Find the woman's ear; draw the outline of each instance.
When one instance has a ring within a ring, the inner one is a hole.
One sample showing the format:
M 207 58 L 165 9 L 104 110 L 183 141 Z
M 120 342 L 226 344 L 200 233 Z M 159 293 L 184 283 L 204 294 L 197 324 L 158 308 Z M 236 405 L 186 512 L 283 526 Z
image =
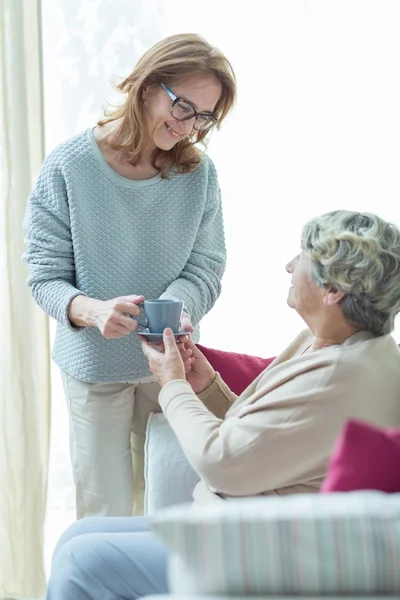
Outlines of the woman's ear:
M 345 293 L 341 291 L 336 288 L 332 287 L 329 289 L 327 289 L 325 294 L 323 298 L 323 301 L 326 306 L 331 306 L 339 303 L 345 295 Z

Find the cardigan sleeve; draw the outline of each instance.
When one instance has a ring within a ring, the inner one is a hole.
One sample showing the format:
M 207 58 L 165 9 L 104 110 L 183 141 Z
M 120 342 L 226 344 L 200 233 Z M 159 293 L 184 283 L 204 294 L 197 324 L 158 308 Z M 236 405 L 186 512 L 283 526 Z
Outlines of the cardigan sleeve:
M 321 464 L 321 456 L 328 458 L 333 445 L 339 422 L 330 384 L 332 365 L 328 363 L 315 364 L 311 360 L 309 369 L 286 380 L 271 389 L 260 380 L 258 388 L 252 390 L 252 395 L 241 405 L 241 396 L 225 419 L 216 416 L 196 397 L 187 381 L 177 380 L 169 383 L 160 393 L 160 404 L 189 461 L 205 483 L 212 489 L 226 495 L 251 495 L 283 487 L 298 480 Z

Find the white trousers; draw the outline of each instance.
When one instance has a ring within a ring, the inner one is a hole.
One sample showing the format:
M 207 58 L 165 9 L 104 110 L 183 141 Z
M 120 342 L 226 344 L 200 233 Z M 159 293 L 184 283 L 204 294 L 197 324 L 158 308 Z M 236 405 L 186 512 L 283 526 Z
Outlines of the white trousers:
M 68 407 L 70 423 L 70 449 L 74 480 L 76 488 L 76 506 L 77 518 L 92 516 L 143 516 L 145 483 L 144 478 L 144 447 L 147 421 L 150 413 L 161 412 L 158 402 L 160 387 L 158 383 L 87 383 L 80 381 L 65 373 L 61 372 Z

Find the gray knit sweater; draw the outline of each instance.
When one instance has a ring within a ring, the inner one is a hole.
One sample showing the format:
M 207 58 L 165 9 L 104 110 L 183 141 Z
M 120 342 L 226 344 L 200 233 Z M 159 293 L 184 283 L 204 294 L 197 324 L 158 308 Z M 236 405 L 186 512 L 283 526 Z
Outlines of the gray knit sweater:
M 215 168 L 211 160 L 205 155 L 200 167 L 194 172 L 163 179 L 158 175 L 149 180 L 135 181 L 120 176 L 107 164 L 95 141 L 93 130 L 89 129 L 56 148 L 44 162 L 35 187 L 29 199 L 25 220 L 27 250 L 24 256 L 29 268 L 28 283 L 31 287 L 33 296 L 41 308 L 58 322 L 52 357 L 62 370 L 80 380 L 90 382 L 135 382 L 150 375 L 147 361 L 142 352 L 138 336 L 134 333 L 117 340 L 106 340 L 96 327 L 78 328 L 72 326 L 68 318 L 68 305 L 76 295 L 82 294 L 104 301 L 122 295 L 141 294 L 149 298 L 180 298 L 194 325 L 212 308 L 219 295 L 226 258 L 219 187 Z

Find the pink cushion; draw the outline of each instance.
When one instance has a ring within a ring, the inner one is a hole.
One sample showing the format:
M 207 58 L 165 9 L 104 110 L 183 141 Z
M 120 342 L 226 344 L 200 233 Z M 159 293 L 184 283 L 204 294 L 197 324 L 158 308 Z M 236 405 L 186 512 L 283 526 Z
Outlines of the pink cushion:
M 400 430 L 390 429 L 384 429 L 362 422 L 351 420 L 345 426 L 338 439 L 329 463 L 327 475 L 320 492 L 342 492 L 358 490 L 375 490 L 390 493 L 400 492 Z
M 235 394 L 240 395 L 248 386 L 275 358 L 270 358 L 266 359 L 254 356 L 212 349 L 197 344 L 197 346 L 206 357 L 215 370 L 219 372 L 222 378 L 228 386 Z

